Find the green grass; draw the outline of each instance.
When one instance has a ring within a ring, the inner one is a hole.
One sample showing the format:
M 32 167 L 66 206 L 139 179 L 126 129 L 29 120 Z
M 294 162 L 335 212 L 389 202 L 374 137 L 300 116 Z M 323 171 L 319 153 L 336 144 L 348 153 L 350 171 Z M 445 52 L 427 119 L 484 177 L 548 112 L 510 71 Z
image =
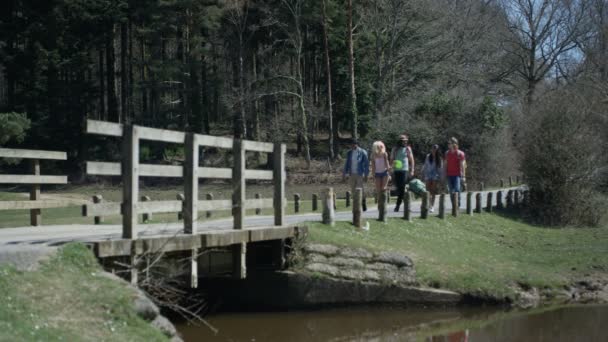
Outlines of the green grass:
M 162 334 L 137 316 L 131 305 L 134 292 L 122 284 L 104 277 L 100 276 L 101 268 L 90 251 L 82 244 L 69 244 L 62 248 L 58 254 L 35 271 L 22 272 L 7 266 L 0 267 L 0 341 L 163 341 L 167 340 Z
M 310 223 L 309 241 L 366 248 L 375 251 L 391 250 L 409 255 L 414 261 L 418 279 L 423 284 L 462 292 L 499 298 L 513 298 L 516 286 L 530 286 L 557 289 L 585 276 L 600 273 L 608 274 L 608 228 L 575 228 L 549 229 L 532 226 L 525 223 L 495 214 L 484 214 L 447 219 L 443 221 L 435 217 L 426 220 L 415 219 L 411 224 L 399 219 L 391 219 L 385 224 L 370 220 L 371 231 L 359 231 L 346 222 L 337 222 L 334 228 L 317 223 Z

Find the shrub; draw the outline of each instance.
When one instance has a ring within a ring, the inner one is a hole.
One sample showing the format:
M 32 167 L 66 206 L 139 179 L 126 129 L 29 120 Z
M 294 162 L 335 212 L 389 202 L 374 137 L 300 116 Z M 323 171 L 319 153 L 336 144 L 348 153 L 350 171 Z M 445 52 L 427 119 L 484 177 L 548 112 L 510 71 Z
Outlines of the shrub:
M 22 142 L 25 137 L 27 131 L 30 127 L 30 121 L 25 114 L 11 112 L 9 113 L 0 113 L 0 145 L 5 145 L 9 140 L 14 140 L 17 142 Z
M 594 100 L 582 96 L 574 88 L 557 92 L 538 101 L 530 112 L 527 126 L 522 143 L 522 170 L 530 190 L 531 207 L 530 211 L 531 217 L 546 225 L 592 225 L 597 223 L 601 214 L 594 205 L 602 168 L 606 166 L 606 157 L 601 145 L 602 135 L 601 129 L 593 122 L 597 121 Z

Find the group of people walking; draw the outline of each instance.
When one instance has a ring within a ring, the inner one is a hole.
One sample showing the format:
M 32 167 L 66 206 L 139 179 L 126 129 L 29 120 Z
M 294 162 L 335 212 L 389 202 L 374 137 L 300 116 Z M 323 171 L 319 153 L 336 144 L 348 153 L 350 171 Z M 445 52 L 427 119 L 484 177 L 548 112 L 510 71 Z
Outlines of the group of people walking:
M 364 192 L 364 183 L 368 180 L 370 164 L 375 184 L 376 195 L 386 191 L 391 178 L 397 193 L 395 212 L 399 210 L 405 194 L 406 184 L 415 178 L 415 161 L 411 147 L 408 143 L 408 136 L 404 134 L 399 136 L 396 143 L 388 154 L 385 144 L 381 141 L 375 141 L 372 146 L 371 161 L 366 150 L 360 147 L 357 140 L 353 140 L 347 155 L 343 171 L 343 177 L 349 179 L 352 192 L 356 189 L 361 187 Z M 465 182 L 466 164 L 465 153 L 459 149 L 458 140 L 453 137 L 448 140 L 448 151 L 444 154 L 438 145 L 433 145 L 430 151 L 426 156 L 421 172 L 422 179 L 426 185 L 426 189 L 430 194 L 429 211 L 434 212 L 435 196 L 440 193 L 444 179 L 450 194 L 458 192 L 458 203 L 460 203 L 460 193 Z M 363 210 L 367 210 L 365 201 L 363 201 Z

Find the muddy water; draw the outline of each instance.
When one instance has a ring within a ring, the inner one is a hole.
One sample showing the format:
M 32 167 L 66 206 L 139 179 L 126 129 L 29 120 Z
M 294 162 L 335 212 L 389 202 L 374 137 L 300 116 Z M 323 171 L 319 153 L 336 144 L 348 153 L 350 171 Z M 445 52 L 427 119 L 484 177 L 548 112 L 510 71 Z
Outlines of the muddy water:
M 179 324 L 178 329 L 186 341 L 282 341 L 451 341 L 608 341 L 608 306 L 572 306 L 523 312 L 476 308 L 460 309 L 426 309 L 380 308 L 350 308 L 318 311 L 232 314 L 219 314 L 207 318 L 216 331 L 211 331 L 208 327 Z

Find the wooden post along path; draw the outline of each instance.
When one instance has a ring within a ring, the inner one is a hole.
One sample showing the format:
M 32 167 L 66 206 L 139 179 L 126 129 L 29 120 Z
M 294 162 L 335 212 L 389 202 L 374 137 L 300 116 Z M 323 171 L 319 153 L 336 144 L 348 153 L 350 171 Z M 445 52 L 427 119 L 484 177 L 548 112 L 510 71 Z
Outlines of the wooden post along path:
M 362 192 L 363 192 L 362 188 L 356 188 L 354 193 L 352 210 L 353 220 L 352 222 L 354 226 L 358 228 L 362 228 Z
M 481 213 L 482 211 L 482 195 L 481 193 L 477 193 L 476 196 L 476 201 L 475 212 L 477 213 Z
M 469 215 L 473 215 L 473 211 L 472 202 L 473 193 L 472 192 L 468 192 L 466 198 L 466 214 Z
M 445 219 L 445 193 L 444 195 L 443 193 L 439 195 L 439 204 L 438 217 L 441 219 Z
M 315 192 L 313 195 L 312 193 L 312 210 L 313 212 L 318 210 L 318 196 Z
M 409 222 L 413 221 L 412 220 L 411 215 L 411 197 L 408 195 L 410 194 L 406 194 L 403 199 L 404 209 L 403 219 Z
M 296 194 L 298 193 L 294 194 L 294 213 L 299 213 L 300 203 L 300 198 L 301 198 L 300 194 Z
M 423 219 L 427 219 L 428 218 L 429 208 L 430 198 L 430 194 L 427 190 L 422 196 L 421 207 L 421 216 L 419 216 Z
M 458 201 L 459 199 L 459 193 L 458 193 L 455 192 L 451 194 L 452 212 L 452 216 L 457 217 L 458 217 L 459 213 L 459 205 L 460 205 Z
M 387 207 L 386 192 L 381 191 L 379 195 L 378 208 L 378 220 L 382 222 L 387 222 L 386 207 Z
M 490 213 L 493 211 L 492 209 L 493 199 L 493 194 L 492 192 L 488 192 L 486 196 L 486 211 Z
M 323 204 L 322 221 L 323 224 L 328 224 L 334 227 L 335 223 L 335 213 L 333 205 L 333 188 L 328 188 L 324 191 L 323 195 L 322 206 Z

